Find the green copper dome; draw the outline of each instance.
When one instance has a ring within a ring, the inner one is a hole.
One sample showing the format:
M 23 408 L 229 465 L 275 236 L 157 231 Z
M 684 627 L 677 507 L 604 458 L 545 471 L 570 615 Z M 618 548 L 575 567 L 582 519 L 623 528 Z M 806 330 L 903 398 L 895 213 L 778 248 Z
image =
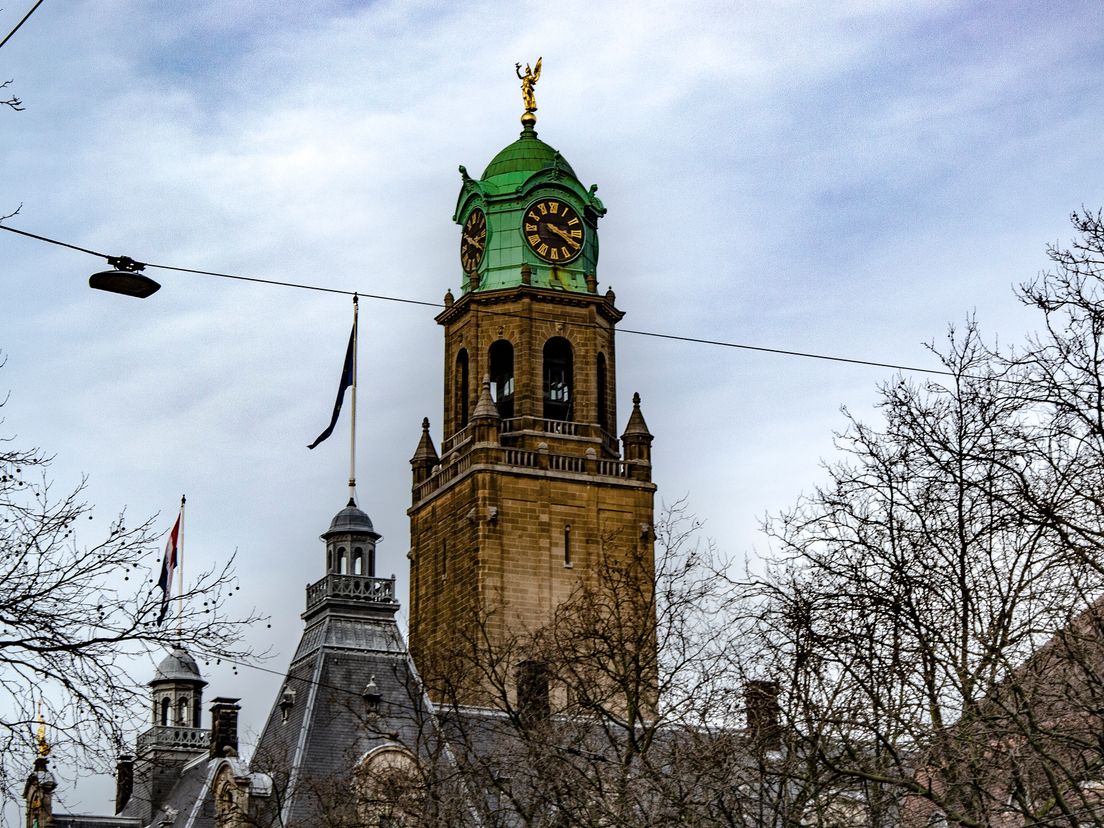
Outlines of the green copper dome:
M 556 166 L 573 178 L 578 178 L 569 164 L 554 148 L 539 139 L 536 132 L 531 128 L 526 128 L 518 139 L 500 151 L 491 161 L 482 175 L 482 180 L 487 182 L 491 179 L 500 187 L 507 184 L 519 185 L 529 178 L 533 173 Z
M 521 286 L 584 293 L 595 292 L 598 255 L 597 221 L 607 212 L 596 194 L 596 186 L 586 189 L 571 166 L 555 148 L 540 140 L 532 126 L 525 126 L 519 137 L 496 154 L 478 180 L 471 177 L 462 165 L 459 169 L 463 181 L 452 220 L 463 226 L 461 246 L 462 291 L 493 291 Z M 571 232 L 578 243 L 568 240 L 575 248 L 574 255 L 560 255 L 545 240 L 537 226 L 545 215 L 559 216 L 575 225 Z M 464 226 L 471 219 L 471 227 Z

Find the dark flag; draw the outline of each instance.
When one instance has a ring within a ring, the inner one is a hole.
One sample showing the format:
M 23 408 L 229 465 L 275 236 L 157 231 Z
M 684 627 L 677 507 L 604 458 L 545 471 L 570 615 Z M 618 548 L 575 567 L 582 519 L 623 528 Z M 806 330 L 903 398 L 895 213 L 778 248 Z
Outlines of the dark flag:
M 356 323 L 355 318 L 351 332 L 331 420 L 327 427 L 308 448 L 312 449 L 331 436 L 339 417 L 346 389 L 355 384 L 354 362 L 355 358 L 356 336 Z

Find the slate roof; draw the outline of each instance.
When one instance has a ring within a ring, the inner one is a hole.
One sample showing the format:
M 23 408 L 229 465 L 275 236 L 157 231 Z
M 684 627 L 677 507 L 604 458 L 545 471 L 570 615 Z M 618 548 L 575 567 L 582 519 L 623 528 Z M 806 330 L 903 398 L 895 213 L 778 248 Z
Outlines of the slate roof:
M 420 728 L 425 721 L 410 701 L 421 697 L 402 636 L 393 618 L 399 603 L 366 601 L 351 607 L 347 599 L 308 614 L 308 624 L 263 731 L 252 764 L 253 769 L 271 774 L 280 793 L 281 821 L 286 827 L 317 824 L 318 809 L 346 791 L 335 791 L 334 786 L 347 784 L 357 763 L 372 749 L 385 745 L 418 745 Z M 364 688 L 373 680 L 382 699 L 378 714 L 370 715 L 363 697 Z M 289 690 L 294 701 L 285 712 L 281 707 L 281 700 Z M 329 578 L 356 577 L 329 574 Z
M 360 533 L 369 535 L 376 540 L 381 538 L 374 530 L 373 525 L 368 515 L 357 507 L 351 498 L 348 505 L 335 515 L 327 531 L 321 537 L 325 539 L 334 534 L 345 533 Z
M 207 682 L 203 680 L 195 660 L 183 647 L 175 646 L 158 665 L 150 685 L 158 684 L 162 682 L 174 682 L 179 681 L 192 682 L 205 686 Z

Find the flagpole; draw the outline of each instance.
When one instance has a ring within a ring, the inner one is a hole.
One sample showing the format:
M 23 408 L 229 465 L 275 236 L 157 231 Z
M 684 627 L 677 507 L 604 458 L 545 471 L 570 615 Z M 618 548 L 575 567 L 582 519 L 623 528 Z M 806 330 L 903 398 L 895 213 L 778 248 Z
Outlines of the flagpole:
M 184 520 L 186 498 L 183 494 L 181 498 L 180 515 L 180 528 L 177 543 L 178 594 L 178 619 L 177 624 L 178 642 L 181 637 L 183 614 L 183 586 L 184 582 L 183 575 Z
M 354 313 L 353 336 L 353 358 L 351 410 L 350 441 L 350 462 L 349 485 L 350 503 L 355 503 L 356 469 L 356 426 L 357 422 L 356 409 L 357 374 L 357 352 L 358 296 L 354 293 L 353 299 Z

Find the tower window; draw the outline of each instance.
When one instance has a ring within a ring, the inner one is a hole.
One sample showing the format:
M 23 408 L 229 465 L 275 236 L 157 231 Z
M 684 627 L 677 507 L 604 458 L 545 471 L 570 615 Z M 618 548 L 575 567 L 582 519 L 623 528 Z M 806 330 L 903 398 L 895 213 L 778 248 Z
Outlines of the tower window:
M 607 392 L 606 361 L 605 357 L 602 352 L 597 355 L 596 367 L 597 371 L 597 411 L 598 423 L 601 429 L 607 432 L 611 430 L 608 423 Z
M 457 356 L 455 382 L 455 414 L 458 430 L 466 427 L 469 417 L 470 386 L 469 381 L 469 357 L 466 349 L 461 349 Z
M 564 568 L 571 568 L 573 565 L 572 559 L 571 538 L 571 527 L 569 523 L 564 526 L 563 546 L 564 564 Z
M 353 551 L 352 564 L 352 574 L 356 575 L 360 575 L 364 574 L 363 569 L 363 551 L 362 547 L 355 547 Z
M 340 574 L 348 574 L 348 562 L 346 554 L 346 549 L 343 547 L 338 547 L 337 552 L 337 572 Z
M 367 566 L 367 575 L 375 577 L 376 562 L 375 564 L 375 549 L 374 545 L 369 545 L 368 549 Z
M 551 420 L 571 420 L 573 408 L 573 357 L 570 343 L 562 337 L 554 337 L 545 344 L 543 351 L 543 418 Z
M 549 673 L 547 665 L 542 661 L 529 660 L 519 663 L 517 670 L 517 706 L 519 718 L 524 726 L 530 726 L 547 719 L 550 713 L 549 682 Z
M 169 698 L 162 698 L 160 705 L 160 726 L 168 726 L 170 723 L 170 711 L 171 703 Z
M 499 415 L 502 419 L 508 419 L 514 417 L 514 356 L 512 344 L 505 340 L 498 340 L 492 344 L 489 351 L 491 390 L 498 409 Z
M 180 698 L 178 702 L 177 721 L 177 726 L 186 727 L 189 725 L 188 719 L 189 717 L 189 706 L 187 698 Z

